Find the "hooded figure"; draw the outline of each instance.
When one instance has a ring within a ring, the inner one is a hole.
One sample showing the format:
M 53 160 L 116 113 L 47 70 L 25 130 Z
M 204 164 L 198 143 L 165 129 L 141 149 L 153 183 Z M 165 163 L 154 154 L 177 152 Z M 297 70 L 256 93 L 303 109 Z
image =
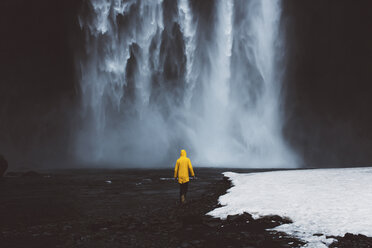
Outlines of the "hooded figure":
M 190 159 L 186 157 L 186 152 L 185 150 L 181 150 L 181 154 L 179 159 L 177 161 L 175 166 L 174 177 L 176 180 L 178 177 L 178 182 L 180 185 L 180 193 L 181 203 L 184 203 L 185 201 L 188 186 L 189 178 L 189 169 L 191 173 L 191 176 L 195 176 Z

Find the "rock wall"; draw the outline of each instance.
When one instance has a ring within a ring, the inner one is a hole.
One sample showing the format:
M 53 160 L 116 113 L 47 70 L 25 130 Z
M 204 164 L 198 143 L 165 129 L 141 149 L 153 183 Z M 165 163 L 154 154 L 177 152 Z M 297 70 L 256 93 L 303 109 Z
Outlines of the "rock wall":
M 372 105 L 372 41 L 372 32 L 370 32 L 372 25 L 372 2 L 367 0 L 356 1 L 346 0 L 316 0 L 306 1 L 284 0 L 284 14 L 286 19 L 283 25 L 287 25 L 287 51 L 288 55 L 285 93 L 287 97 L 285 109 L 287 120 L 285 131 L 287 138 L 292 145 L 303 158 L 308 166 L 322 167 L 335 166 L 358 166 L 371 164 L 372 158 L 372 130 L 372 117 L 369 113 Z
M 8 168 L 8 163 L 2 155 L 0 155 L 0 177 L 2 177 L 5 173 Z

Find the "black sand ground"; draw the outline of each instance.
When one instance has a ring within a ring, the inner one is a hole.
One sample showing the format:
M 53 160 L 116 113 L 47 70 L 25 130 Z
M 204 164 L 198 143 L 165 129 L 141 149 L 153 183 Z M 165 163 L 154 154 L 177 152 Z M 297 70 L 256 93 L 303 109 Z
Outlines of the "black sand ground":
M 289 221 L 278 216 L 271 216 L 254 221 L 249 214 L 238 216 L 231 216 L 224 221 L 204 215 L 218 206 L 217 199 L 231 184 L 222 175 L 223 169 L 196 169 L 198 179 L 191 181 L 187 198 L 188 202 L 183 207 L 178 204 L 178 185 L 171 179 L 173 170 L 84 170 L 58 171 L 38 173 L 28 173 L 22 176 L 16 173 L 10 173 L 0 181 L 0 247 L 88 247 L 203 247 L 300 247 L 301 242 L 284 234 L 265 230 Z M 341 237 L 337 247 L 372 247 L 370 238 L 351 236 L 345 241 Z

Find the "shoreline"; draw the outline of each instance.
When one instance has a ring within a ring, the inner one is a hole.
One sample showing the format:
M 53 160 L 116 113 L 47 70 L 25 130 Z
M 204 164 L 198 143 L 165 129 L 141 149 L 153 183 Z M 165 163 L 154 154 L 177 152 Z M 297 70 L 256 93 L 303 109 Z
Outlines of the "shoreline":
M 304 242 L 279 232 L 265 230 L 290 221 L 278 216 L 268 216 L 255 220 L 248 214 L 230 216 L 225 220 L 217 219 L 205 214 L 218 207 L 218 198 L 231 187 L 231 182 L 220 173 L 227 169 L 206 169 L 198 168 L 195 172 L 199 179 L 191 181 L 186 204 L 180 207 L 178 203 L 178 186 L 173 180 L 161 180 L 161 178 L 171 178 L 172 170 L 123 170 L 119 173 L 115 172 L 90 171 L 90 173 L 82 173 L 74 171 L 66 171 L 66 173 L 44 174 L 37 173 L 26 176 L 4 177 L 0 183 L 0 217 L 2 221 L 0 233 L 0 245 L 6 247 L 130 247 L 266 247 L 274 248 L 289 247 L 300 247 Z M 372 244 L 371 238 L 349 236 L 345 239 L 340 237 L 337 247 L 369 247 L 359 245 Z M 113 183 L 105 183 L 108 179 Z M 336 247 L 334 243 L 329 247 Z M 350 246 L 350 242 L 356 246 Z

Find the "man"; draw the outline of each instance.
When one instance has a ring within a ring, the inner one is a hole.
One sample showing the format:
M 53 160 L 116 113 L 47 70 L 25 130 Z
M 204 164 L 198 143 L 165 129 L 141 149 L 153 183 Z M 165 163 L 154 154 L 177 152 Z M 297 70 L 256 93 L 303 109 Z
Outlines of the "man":
M 190 159 L 186 157 L 186 152 L 185 150 L 181 150 L 181 154 L 179 159 L 177 161 L 175 166 L 174 177 L 177 180 L 178 177 L 178 182 L 180 185 L 180 200 L 181 204 L 184 204 L 186 200 L 186 195 L 188 187 L 189 177 L 189 169 L 192 177 L 196 177 L 195 176 Z

